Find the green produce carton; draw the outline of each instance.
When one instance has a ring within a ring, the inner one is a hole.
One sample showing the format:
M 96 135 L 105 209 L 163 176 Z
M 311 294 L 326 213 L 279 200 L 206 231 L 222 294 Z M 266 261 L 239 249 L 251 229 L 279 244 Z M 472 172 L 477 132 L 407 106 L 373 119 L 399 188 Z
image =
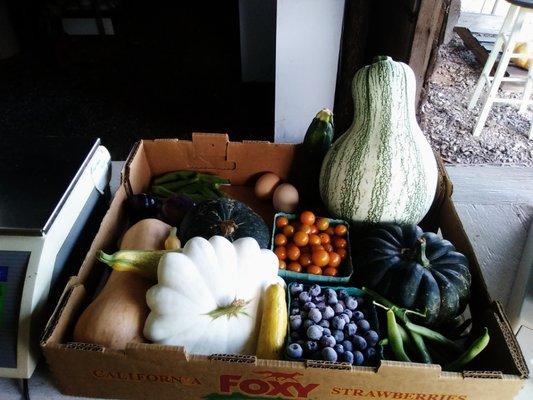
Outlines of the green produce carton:
M 346 236 L 347 243 L 347 255 L 338 268 L 339 273 L 338 276 L 333 276 L 317 275 L 301 272 L 297 272 L 279 269 L 278 274 L 288 282 L 292 282 L 296 281 L 301 282 L 311 282 L 321 284 L 345 284 L 349 282 L 353 272 L 353 268 L 351 252 L 349 224 L 344 220 L 328 218 L 331 226 L 335 226 L 343 223 L 348 229 Z M 278 230 L 276 227 L 277 218 L 285 216 L 289 221 L 293 221 L 298 218 L 298 214 L 279 212 L 274 215 L 274 221 L 272 230 L 271 245 L 271 250 L 273 251 L 275 247 L 274 242 L 274 237 Z

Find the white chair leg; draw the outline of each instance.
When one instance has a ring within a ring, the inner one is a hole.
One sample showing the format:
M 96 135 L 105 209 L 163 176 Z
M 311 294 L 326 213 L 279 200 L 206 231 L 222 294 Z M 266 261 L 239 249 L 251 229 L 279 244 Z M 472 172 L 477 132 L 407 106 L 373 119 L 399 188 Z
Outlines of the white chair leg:
M 533 66 L 529 70 L 526 83 L 522 97 L 522 102 L 518 111 L 522 113 L 526 111 L 528 107 L 528 102 L 531 96 L 531 94 L 533 87 Z
M 514 23 L 500 60 L 490 88 L 489 93 L 479 116 L 473 132 L 473 136 L 479 136 L 484 126 L 494 100 L 497 96 L 500 84 L 508 65 L 514 50 L 517 36 L 521 31 L 525 14 L 524 12 L 520 12 L 520 8 L 518 6 L 518 14 Z
M 494 46 L 485 64 L 481 74 L 478 80 L 471 99 L 468 106 L 469 111 L 473 109 L 477 103 L 486 83 L 490 88 L 491 84 L 488 79 L 504 43 L 504 35 L 511 31 L 515 21 L 519 7 L 511 6 L 505 18 Z

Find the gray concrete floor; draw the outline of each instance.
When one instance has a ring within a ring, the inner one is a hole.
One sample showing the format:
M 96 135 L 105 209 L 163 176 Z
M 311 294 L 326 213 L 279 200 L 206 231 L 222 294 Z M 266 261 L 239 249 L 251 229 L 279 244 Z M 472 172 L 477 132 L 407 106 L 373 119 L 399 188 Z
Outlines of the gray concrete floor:
M 484 273 L 491 295 L 507 307 L 511 304 L 512 294 L 519 283 L 515 282 L 521 255 L 526 241 L 527 231 L 533 216 L 533 168 L 477 166 L 449 166 L 447 170 L 454 185 L 454 199 L 465 229 L 473 245 Z M 54 386 L 52 376 L 42 361 L 29 383 L 31 398 L 35 400 L 56 399 L 74 399 L 73 397 L 61 395 Z M 0 379 L 0 398 L 7 400 L 21 399 L 20 389 L 16 380 Z M 533 371 L 533 349 L 531 335 L 532 329 L 523 329 L 518 336 L 520 340 L 531 370 Z M 519 396 L 519 400 L 533 399 L 533 386 L 530 380 Z M 113 174 L 115 184 L 121 164 L 115 162 Z

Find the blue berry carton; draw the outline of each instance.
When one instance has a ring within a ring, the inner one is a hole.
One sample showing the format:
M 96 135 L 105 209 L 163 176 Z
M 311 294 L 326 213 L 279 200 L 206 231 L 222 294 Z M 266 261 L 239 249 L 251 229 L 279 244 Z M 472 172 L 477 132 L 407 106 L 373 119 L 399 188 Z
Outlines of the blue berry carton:
M 326 292 L 330 293 L 329 289 L 338 293 L 342 290 L 347 295 L 354 299 L 361 299 L 353 310 L 347 307 L 344 311 L 334 310 L 334 316 L 328 315 L 329 322 L 324 318 L 318 322 L 312 324 L 311 320 L 314 315 L 310 316 L 316 308 L 309 306 L 308 301 L 302 306 L 301 292 L 296 299 L 293 293 L 302 286 L 303 291 L 308 293 L 313 284 L 298 282 L 290 282 L 287 287 L 288 311 L 289 319 L 286 343 L 286 351 L 289 345 L 297 343 L 301 345 L 307 338 L 302 336 L 308 322 L 307 330 L 312 326 L 320 326 L 317 329 L 328 336 L 337 337 L 334 348 L 339 358 L 335 361 L 345 364 L 364 366 L 376 366 L 383 357 L 383 348 L 378 342 L 385 335 L 380 332 L 378 319 L 376 309 L 370 297 L 360 289 L 355 287 L 327 286 L 320 286 L 322 293 L 318 295 L 320 301 L 320 295 L 326 296 Z M 338 340 L 339 330 L 339 324 L 343 325 L 340 316 L 345 313 L 349 317 L 345 327 L 344 332 L 349 334 L 351 330 L 349 324 L 357 324 L 356 318 L 363 312 L 364 316 L 362 321 L 368 321 L 369 328 L 366 323 L 358 324 L 361 326 L 355 329 L 363 330 L 357 335 L 347 337 L 344 339 L 351 342 L 354 348 L 349 350 L 352 355 L 358 352 L 365 354 L 363 362 L 356 362 L 351 358 L 352 362 L 348 359 L 342 357 L 337 350 L 344 350 L 344 346 L 339 349 L 338 344 L 341 344 L 344 340 Z M 368 331 L 375 331 L 379 336 L 375 344 L 370 345 L 363 339 L 364 349 L 358 348 L 355 340 L 357 337 L 362 338 Z M 290 357 L 285 353 L 286 358 L 295 361 L 302 361 L 308 359 L 331 361 L 323 358 L 318 352 L 318 347 L 314 357 L 310 353 L 311 349 L 303 348 L 304 354 L 300 357 Z M 305 318 L 302 317 L 302 328 L 292 329 L 291 315 L 300 315 L 303 311 Z M 293 301 L 299 303 L 299 314 L 293 313 Z M 367 358 L 368 352 L 375 353 Z M 328 301 L 324 298 L 326 304 L 331 306 Z M 317 296 L 313 296 L 316 301 Z M 351 310 L 346 313 L 346 309 Z M 375 350 L 368 350 L 370 348 Z

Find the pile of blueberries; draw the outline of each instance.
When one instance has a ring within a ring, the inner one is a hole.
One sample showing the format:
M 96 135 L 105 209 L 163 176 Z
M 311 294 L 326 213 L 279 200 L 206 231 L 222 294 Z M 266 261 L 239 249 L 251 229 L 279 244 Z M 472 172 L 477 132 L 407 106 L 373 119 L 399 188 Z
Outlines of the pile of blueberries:
M 290 343 L 286 349 L 286 356 L 292 360 L 311 359 L 338 362 L 345 362 L 355 365 L 369 364 L 377 358 L 376 346 L 379 340 L 378 333 L 372 329 L 364 314 L 360 309 L 365 299 L 350 296 L 345 289 L 335 290 L 329 288 L 323 289 L 318 285 L 314 284 L 305 290 L 303 283 L 292 283 L 289 287 L 291 298 L 289 322 L 290 326 Z

